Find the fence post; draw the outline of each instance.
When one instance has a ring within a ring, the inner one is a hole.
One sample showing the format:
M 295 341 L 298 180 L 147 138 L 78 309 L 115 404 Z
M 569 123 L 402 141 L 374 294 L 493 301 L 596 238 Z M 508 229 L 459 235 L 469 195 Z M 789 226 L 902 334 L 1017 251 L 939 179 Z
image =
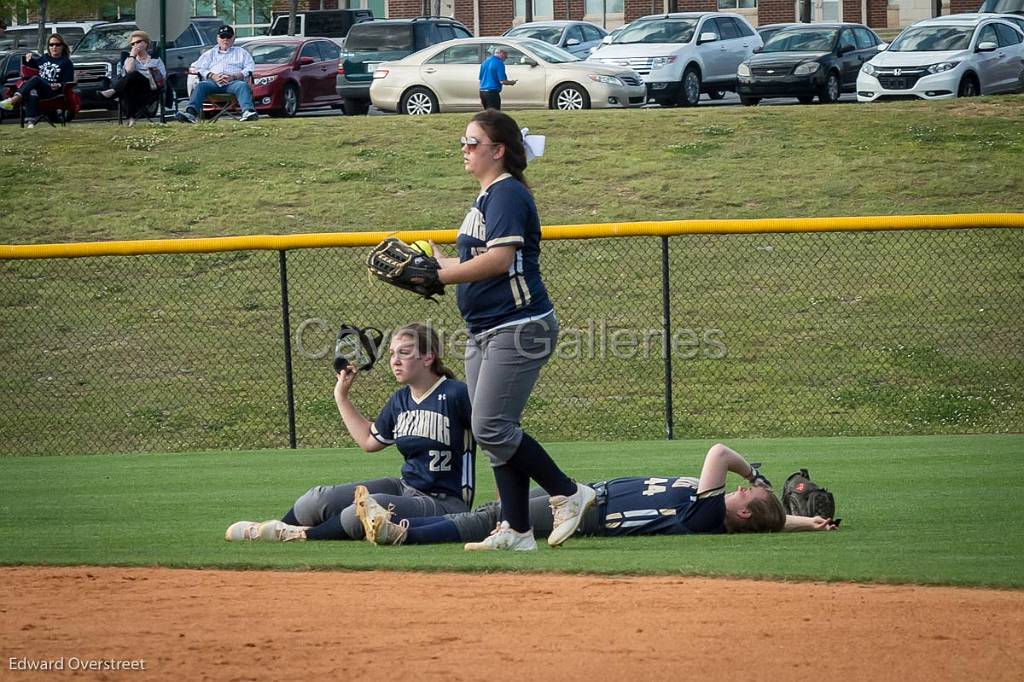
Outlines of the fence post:
M 290 329 L 286 251 L 279 250 L 279 263 L 281 294 L 281 302 L 285 363 L 286 394 L 288 417 L 289 447 L 294 450 L 296 446 L 295 411 L 293 387 L 293 371 L 291 354 Z
M 672 440 L 674 436 L 673 431 L 673 414 L 672 391 L 671 331 L 669 273 L 669 239 L 664 235 L 661 240 L 663 324 L 663 354 L 665 381 L 664 391 L 665 415 L 665 431 L 667 440 Z

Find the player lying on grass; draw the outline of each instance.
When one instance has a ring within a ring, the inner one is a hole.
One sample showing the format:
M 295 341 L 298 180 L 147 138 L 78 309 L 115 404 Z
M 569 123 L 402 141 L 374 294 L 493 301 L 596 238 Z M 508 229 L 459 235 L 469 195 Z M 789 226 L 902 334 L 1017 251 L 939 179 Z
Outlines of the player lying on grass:
M 738 453 L 721 444 L 715 444 L 707 453 L 699 479 L 687 477 L 627 477 L 591 484 L 598 492 L 598 501 L 584 516 L 579 532 L 584 535 L 605 536 L 834 530 L 836 526 L 830 518 L 787 516 L 781 502 L 771 491 L 770 483 Z M 356 489 L 356 513 L 363 524 L 367 540 L 376 544 L 423 544 L 464 541 L 466 550 L 485 550 L 494 548 L 485 539 L 501 530 L 499 502 L 489 503 L 471 512 L 424 518 L 404 518 L 395 510 L 390 511 L 378 504 L 362 489 Z M 531 492 L 530 510 L 535 536 L 543 537 L 552 530 L 552 516 L 546 493 L 539 489 Z M 734 492 L 726 493 L 725 482 L 729 470 L 752 482 L 752 487 L 740 486 Z M 533 537 L 518 539 L 508 550 L 534 550 L 537 546 Z
M 263 540 L 267 541 L 363 539 L 363 530 L 352 505 L 357 485 L 365 495 L 373 494 L 378 503 L 391 507 L 404 518 L 464 512 L 471 508 L 475 482 L 474 467 L 475 447 L 471 432 L 471 408 L 466 385 L 454 379 L 454 374 L 441 362 L 439 338 L 432 329 L 421 324 L 411 324 L 395 332 L 390 343 L 390 367 L 396 379 L 404 386 L 393 394 L 373 423 L 361 415 L 349 398 L 349 391 L 357 373 L 351 365 L 338 374 L 334 392 L 337 405 L 346 428 L 358 445 L 368 452 L 376 452 L 394 443 L 404 458 L 401 476 L 362 482 L 313 487 L 298 499 L 282 519 L 263 522 L 239 521 L 228 528 L 224 537 L 230 541 Z

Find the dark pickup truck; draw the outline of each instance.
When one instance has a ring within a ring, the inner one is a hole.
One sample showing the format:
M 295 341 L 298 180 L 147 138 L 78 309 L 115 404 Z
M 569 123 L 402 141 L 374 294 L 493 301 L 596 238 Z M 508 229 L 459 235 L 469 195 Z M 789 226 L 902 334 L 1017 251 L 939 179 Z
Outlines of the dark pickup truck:
M 75 75 L 84 108 L 116 108 L 116 102 L 104 98 L 99 93 L 110 86 L 123 55 L 127 54 L 129 35 L 139 27 L 133 22 L 113 22 L 98 25 L 84 35 L 72 52 L 71 58 L 75 66 Z M 179 98 L 187 95 L 187 72 L 189 67 L 204 51 L 216 45 L 216 31 L 224 22 L 218 17 L 194 17 L 181 35 L 167 45 L 165 65 L 168 71 L 168 83 Z M 157 36 L 151 36 L 154 42 L 152 46 L 154 55 L 158 55 Z

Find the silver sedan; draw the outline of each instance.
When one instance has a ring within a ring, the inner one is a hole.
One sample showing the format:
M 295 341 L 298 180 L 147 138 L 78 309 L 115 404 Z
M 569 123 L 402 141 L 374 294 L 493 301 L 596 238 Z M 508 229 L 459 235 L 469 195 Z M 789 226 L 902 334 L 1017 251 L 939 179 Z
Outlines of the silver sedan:
M 480 110 L 479 75 L 480 63 L 500 47 L 507 53 L 506 76 L 516 84 L 504 87 L 501 94 L 503 109 L 547 108 L 565 110 L 596 108 L 640 107 L 646 102 L 646 87 L 638 74 L 629 68 L 584 62 L 565 51 L 536 39 L 490 38 L 471 38 L 445 42 L 420 51 L 399 61 L 380 64 L 375 71 L 370 93 L 374 106 L 385 111 L 413 114 Z

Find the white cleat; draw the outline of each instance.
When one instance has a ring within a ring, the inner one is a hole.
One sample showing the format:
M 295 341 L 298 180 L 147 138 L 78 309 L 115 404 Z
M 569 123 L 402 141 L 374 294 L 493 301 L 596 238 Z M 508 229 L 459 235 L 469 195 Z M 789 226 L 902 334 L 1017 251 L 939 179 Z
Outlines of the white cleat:
M 259 524 L 257 532 L 260 540 L 271 542 L 305 541 L 305 533 L 308 527 L 293 526 L 278 520 L 271 520 Z
M 596 499 L 596 492 L 591 488 L 581 484 L 577 484 L 577 492 L 570 496 L 551 496 L 550 505 L 553 515 L 553 529 L 548 538 L 548 544 L 552 547 L 557 547 L 574 534 L 580 525 L 584 514 Z
M 392 511 L 383 507 L 372 498 L 365 486 L 360 485 L 355 488 L 354 499 L 354 504 L 356 508 L 356 513 L 363 527 L 365 538 L 368 542 L 377 545 L 379 537 L 390 537 L 387 526 L 400 526 L 390 522 Z M 379 544 L 400 544 L 400 542 L 383 542 Z M 401 540 L 405 539 L 403 531 Z M 407 530 L 407 522 L 404 526 Z
M 259 539 L 259 522 L 245 521 L 240 521 L 229 526 L 225 533 L 225 540 L 232 542 L 245 541 L 253 541 Z
M 520 533 L 511 528 L 507 521 L 501 521 L 485 540 L 478 542 L 465 543 L 464 549 L 468 551 L 483 551 L 498 550 L 521 551 L 530 551 L 537 550 L 537 545 L 532 530 Z

